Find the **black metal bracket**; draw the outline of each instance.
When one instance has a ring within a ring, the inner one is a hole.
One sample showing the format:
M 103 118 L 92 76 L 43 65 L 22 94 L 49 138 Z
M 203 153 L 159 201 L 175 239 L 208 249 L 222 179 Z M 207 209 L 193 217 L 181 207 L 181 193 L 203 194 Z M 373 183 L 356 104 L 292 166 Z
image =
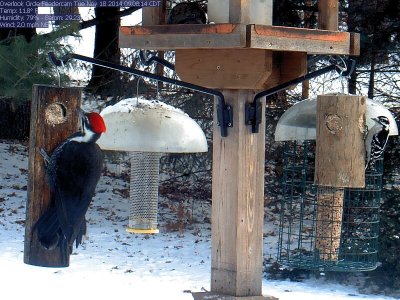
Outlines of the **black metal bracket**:
M 223 94 L 219 91 L 190 83 L 167 77 L 162 76 L 132 68 L 127 67 L 101 60 L 77 54 L 73 53 L 68 53 L 59 59 L 55 56 L 54 52 L 49 52 L 48 55 L 51 62 L 57 67 L 63 66 L 65 64 L 71 59 L 75 59 L 79 60 L 103 67 L 147 78 L 167 83 L 176 85 L 213 96 L 218 97 L 218 103 L 217 118 L 221 131 L 221 136 L 225 138 L 228 134 L 227 128 L 233 126 L 232 107 L 226 104 Z
M 252 126 L 252 133 L 258 133 L 262 118 L 262 107 L 260 99 L 263 97 L 267 97 L 286 89 L 291 86 L 295 85 L 307 80 L 317 77 L 334 70 L 338 72 L 342 76 L 348 76 L 352 74 L 355 68 L 355 60 L 351 59 L 343 60 L 346 65 L 346 69 L 341 68 L 338 64 L 333 64 L 315 71 L 308 73 L 305 75 L 294 79 L 267 90 L 260 92 L 256 94 L 252 103 L 247 103 L 245 107 L 245 120 L 246 124 Z
M 261 124 L 262 118 L 262 105 L 261 101 L 254 101 L 251 103 L 246 103 L 245 106 L 245 123 L 252 126 L 252 133 L 258 133 L 259 131 L 259 125 Z
M 158 63 L 170 69 L 175 71 L 175 65 L 157 56 L 155 53 L 148 50 L 140 50 L 139 53 L 139 57 L 141 61 L 145 66 L 149 66 L 154 63 Z

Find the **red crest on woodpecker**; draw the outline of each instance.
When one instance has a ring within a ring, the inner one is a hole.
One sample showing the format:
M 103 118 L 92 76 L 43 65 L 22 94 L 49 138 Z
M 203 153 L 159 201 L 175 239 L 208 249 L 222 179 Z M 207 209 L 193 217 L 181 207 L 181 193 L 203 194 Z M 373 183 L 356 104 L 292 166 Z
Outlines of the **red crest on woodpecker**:
M 95 112 L 90 112 L 92 113 L 88 113 L 87 116 L 89 120 L 91 128 L 94 133 L 100 134 L 106 132 L 106 126 L 104 121 L 101 115 Z

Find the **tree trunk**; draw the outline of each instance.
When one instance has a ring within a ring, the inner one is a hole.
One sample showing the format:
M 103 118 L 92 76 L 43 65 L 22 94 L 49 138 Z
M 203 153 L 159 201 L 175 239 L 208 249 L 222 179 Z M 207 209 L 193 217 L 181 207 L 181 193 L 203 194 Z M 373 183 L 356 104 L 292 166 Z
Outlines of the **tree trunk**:
M 94 58 L 99 59 L 118 64 L 120 63 L 119 32 L 120 20 L 116 21 L 114 20 L 107 22 L 102 22 L 96 26 L 94 53 Z M 92 74 L 90 81 L 88 85 L 88 89 L 95 93 L 108 96 L 111 95 L 115 95 L 118 89 L 120 74 L 118 71 L 107 69 L 99 66 L 93 65 Z M 100 21 L 111 17 L 119 12 L 119 7 L 95 7 L 95 14 Z

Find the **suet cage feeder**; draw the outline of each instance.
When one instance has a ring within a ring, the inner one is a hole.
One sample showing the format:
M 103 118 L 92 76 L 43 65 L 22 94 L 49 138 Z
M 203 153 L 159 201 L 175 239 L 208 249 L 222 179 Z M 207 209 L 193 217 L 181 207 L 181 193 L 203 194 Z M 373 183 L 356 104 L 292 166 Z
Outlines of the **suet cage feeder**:
M 275 140 L 283 142 L 283 167 L 282 190 L 278 250 L 278 259 L 281 263 L 295 268 L 325 271 L 369 271 L 376 268 L 378 261 L 379 209 L 382 197 L 383 158 L 379 159 L 372 168 L 368 169 L 365 174 L 365 188 L 350 188 L 323 186 L 314 183 L 316 142 L 316 99 L 302 101 L 286 111 L 279 121 L 276 131 Z M 390 135 L 398 135 L 397 127 L 393 117 L 387 109 L 381 105 L 368 99 L 367 103 L 366 118 L 382 115 L 386 115 L 391 122 Z
M 159 162 L 162 153 L 183 153 L 206 152 L 208 148 L 205 136 L 199 125 L 185 113 L 180 110 L 156 100 L 149 100 L 130 98 L 121 101 L 114 105 L 106 108 L 101 113 L 107 125 L 107 132 L 99 139 L 98 144 L 102 149 L 109 150 L 126 151 L 130 152 L 131 173 L 130 178 L 129 223 L 127 231 L 133 233 L 145 233 L 150 234 L 159 232 L 157 225 L 158 206 Z

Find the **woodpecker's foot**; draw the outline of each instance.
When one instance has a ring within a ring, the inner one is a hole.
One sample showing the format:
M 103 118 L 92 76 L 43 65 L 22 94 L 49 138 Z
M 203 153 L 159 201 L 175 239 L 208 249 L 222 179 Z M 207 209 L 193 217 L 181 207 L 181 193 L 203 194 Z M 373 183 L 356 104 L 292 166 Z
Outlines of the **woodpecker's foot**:
M 40 148 L 39 152 L 41 155 L 43 157 L 45 166 L 48 166 L 50 159 L 50 157 L 46 151 L 42 148 Z

